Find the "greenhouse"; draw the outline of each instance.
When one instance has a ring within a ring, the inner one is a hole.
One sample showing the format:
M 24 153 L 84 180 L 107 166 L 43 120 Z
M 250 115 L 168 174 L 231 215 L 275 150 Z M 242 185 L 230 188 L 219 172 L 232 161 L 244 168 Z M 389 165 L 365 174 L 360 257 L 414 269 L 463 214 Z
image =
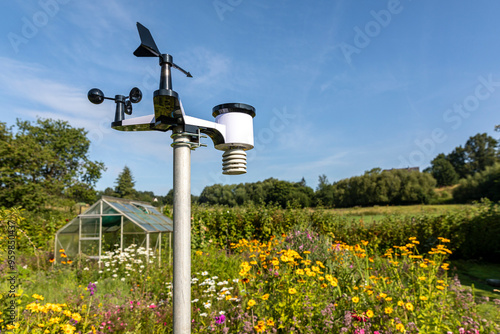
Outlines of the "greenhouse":
M 106 196 L 102 196 L 102 198 L 59 230 L 55 236 L 54 258 L 58 262 L 66 260 L 61 258 L 66 256 L 71 259 L 79 255 L 100 261 L 106 251 L 123 250 L 131 245 L 137 245 L 153 252 L 161 258 L 162 248 L 170 247 L 173 228 L 173 221 L 158 211 L 158 209 L 148 203 Z

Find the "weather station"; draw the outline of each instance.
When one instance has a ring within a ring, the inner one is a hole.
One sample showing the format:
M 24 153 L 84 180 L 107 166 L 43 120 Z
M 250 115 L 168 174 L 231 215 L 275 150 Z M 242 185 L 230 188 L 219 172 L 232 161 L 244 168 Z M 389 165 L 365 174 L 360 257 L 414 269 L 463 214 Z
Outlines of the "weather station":
M 247 104 L 239 103 L 226 103 L 215 106 L 212 111 L 215 122 L 197 118 L 186 115 L 178 94 L 173 90 L 172 83 L 171 68 L 177 69 L 188 77 L 192 77 L 190 73 L 175 64 L 171 55 L 160 52 L 149 30 L 138 22 L 137 24 L 141 45 L 133 52 L 136 57 L 158 57 L 161 69 L 159 87 L 153 94 L 154 114 L 126 119 L 125 115 L 132 115 L 132 103 L 139 103 L 143 96 L 139 88 L 133 87 L 128 96 L 117 95 L 113 98 L 105 97 L 101 89 L 93 88 L 88 93 L 88 99 L 95 104 L 100 104 L 106 99 L 116 102 L 115 118 L 110 127 L 120 131 L 158 131 L 165 132 L 172 131 L 173 163 L 173 179 L 174 201 L 173 212 L 174 230 L 173 253 L 173 333 L 178 334 L 191 333 L 191 151 L 197 148 L 207 146 L 201 142 L 202 138 L 211 137 L 215 148 L 224 152 L 222 156 L 222 173 L 229 175 L 245 174 L 247 165 L 246 152 L 254 147 L 253 122 L 255 115 L 255 108 Z

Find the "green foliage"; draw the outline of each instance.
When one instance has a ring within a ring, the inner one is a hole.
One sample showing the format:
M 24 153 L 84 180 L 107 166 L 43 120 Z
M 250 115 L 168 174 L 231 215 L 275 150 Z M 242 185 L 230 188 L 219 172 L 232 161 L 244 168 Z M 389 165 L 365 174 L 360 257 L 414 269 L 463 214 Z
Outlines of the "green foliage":
M 259 207 L 253 206 L 241 208 L 194 206 L 192 212 L 192 247 L 198 249 L 211 245 L 224 249 L 241 239 L 254 239 L 266 242 L 273 235 L 280 235 L 296 229 L 307 229 L 325 236 L 333 236 L 351 244 L 358 243 L 364 240 L 382 248 L 395 244 L 400 244 L 412 236 L 418 236 L 422 243 L 419 247 L 422 252 L 429 250 L 437 242 L 437 237 L 441 236 L 452 240 L 452 249 L 456 258 L 471 259 L 483 258 L 493 261 L 500 259 L 500 244 L 496 241 L 500 231 L 500 209 L 499 205 L 486 202 L 479 205 L 447 213 L 432 214 L 418 213 L 407 215 L 385 215 L 375 223 L 340 215 L 328 210 L 284 209 L 275 206 Z
M 473 201 L 478 201 L 484 198 L 486 198 L 492 201 L 500 201 L 500 163 L 496 164 L 488 167 L 483 171 L 475 173 L 477 174 L 467 176 L 467 178 L 460 180 L 459 186 L 453 191 L 453 197 L 456 202 L 463 203 Z
M 47 119 L 38 119 L 34 125 L 28 121 L 17 120 L 17 130 L 15 134 L 12 128 L 7 128 L 4 123 L 0 123 L 0 198 L 0 205 L 10 207 L 19 205 L 30 210 L 39 209 L 49 206 L 70 206 L 76 202 L 91 202 L 95 200 L 95 193 L 94 186 L 101 176 L 104 166 L 103 162 L 91 161 L 88 156 L 90 141 L 86 136 L 87 132 L 82 128 L 73 128 L 66 121 Z
M 249 183 L 233 185 L 225 185 L 217 184 L 205 187 L 198 200 L 199 204 L 218 205 L 225 205 L 230 206 L 254 204 L 276 204 L 283 208 L 290 207 L 308 207 L 313 205 L 314 195 L 314 191 L 306 185 L 304 180 L 296 183 L 269 178 L 265 180 L 254 183 Z
M 136 190 L 134 189 L 135 183 L 132 174 L 128 166 L 125 166 L 122 172 L 118 176 L 116 182 L 115 193 L 117 197 L 131 199 L 135 197 Z
M 438 186 L 443 186 L 456 184 L 458 180 L 443 159 L 447 160 L 453 168 L 459 179 L 465 178 L 473 175 L 478 172 L 484 171 L 487 167 L 499 162 L 500 154 L 498 150 L 498 141 L 485 133 L 478 133 L 468 139 L 464 147 L 460 146 L 456 147 L 452 152 L 446 155 L 442 153 L 437 156 L 432 162 L 431 172 L 438 182 Z
M 439 154 L 436 158 L 432 160 L 431 165 L 430 171 L 432 175 L 436 180 L 438 187 L 449 186 L 453 185 L 457 183 L 459 179 L 459 177 L 450 161 L 445 158 L 447 157 L 443 154 Z
M 402 205 L 420 203 L 429 203 L 434 197 L 435 180 L 427 173 L 414 172 L 403 170 L 390 170 L 382 171 L 378 168 L 374 168 L 363 175 L 341 180 L 328 186 L 326 176 L 321 176 L 317 192 L 317 203 L 327 207 L 346 207 L 361 206 L 384 205 L 388 204 L 395 205 Z

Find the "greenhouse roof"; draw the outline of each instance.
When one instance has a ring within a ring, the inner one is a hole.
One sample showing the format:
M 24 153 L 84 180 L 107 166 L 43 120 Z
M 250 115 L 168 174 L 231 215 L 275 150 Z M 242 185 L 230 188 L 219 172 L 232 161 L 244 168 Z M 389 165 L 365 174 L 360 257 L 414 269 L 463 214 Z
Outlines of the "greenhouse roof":
M 107 196 L 102 196 L 101 200 L 92 205 L 90 208 L 80 215 L 82 217 L 94 216 L 99 215 L 104 216 L 123 215 L 135 223 L 147 232 L 173 232 L 173 221 L 158 211 L 158 209 L 148 203 L 132 200 L 118 198 Z M 106 224 L 103 219 L 103 228 Z

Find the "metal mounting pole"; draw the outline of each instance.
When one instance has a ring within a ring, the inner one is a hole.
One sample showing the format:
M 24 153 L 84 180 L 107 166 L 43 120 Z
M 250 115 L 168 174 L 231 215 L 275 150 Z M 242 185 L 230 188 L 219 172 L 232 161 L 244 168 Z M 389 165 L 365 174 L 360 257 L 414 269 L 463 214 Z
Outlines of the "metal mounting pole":
M 173 137 L 174 187 L 174 192 L 173 215 L 174 219 L 173 276 L 173 334 L 186 334 L 191 333 L 191 202 L 190 181 L 191 173 L 190 168 L 191 148 L 190 137 L 182 132 L 182 127 L 177 127 L 173 130 L 172 139 Z

